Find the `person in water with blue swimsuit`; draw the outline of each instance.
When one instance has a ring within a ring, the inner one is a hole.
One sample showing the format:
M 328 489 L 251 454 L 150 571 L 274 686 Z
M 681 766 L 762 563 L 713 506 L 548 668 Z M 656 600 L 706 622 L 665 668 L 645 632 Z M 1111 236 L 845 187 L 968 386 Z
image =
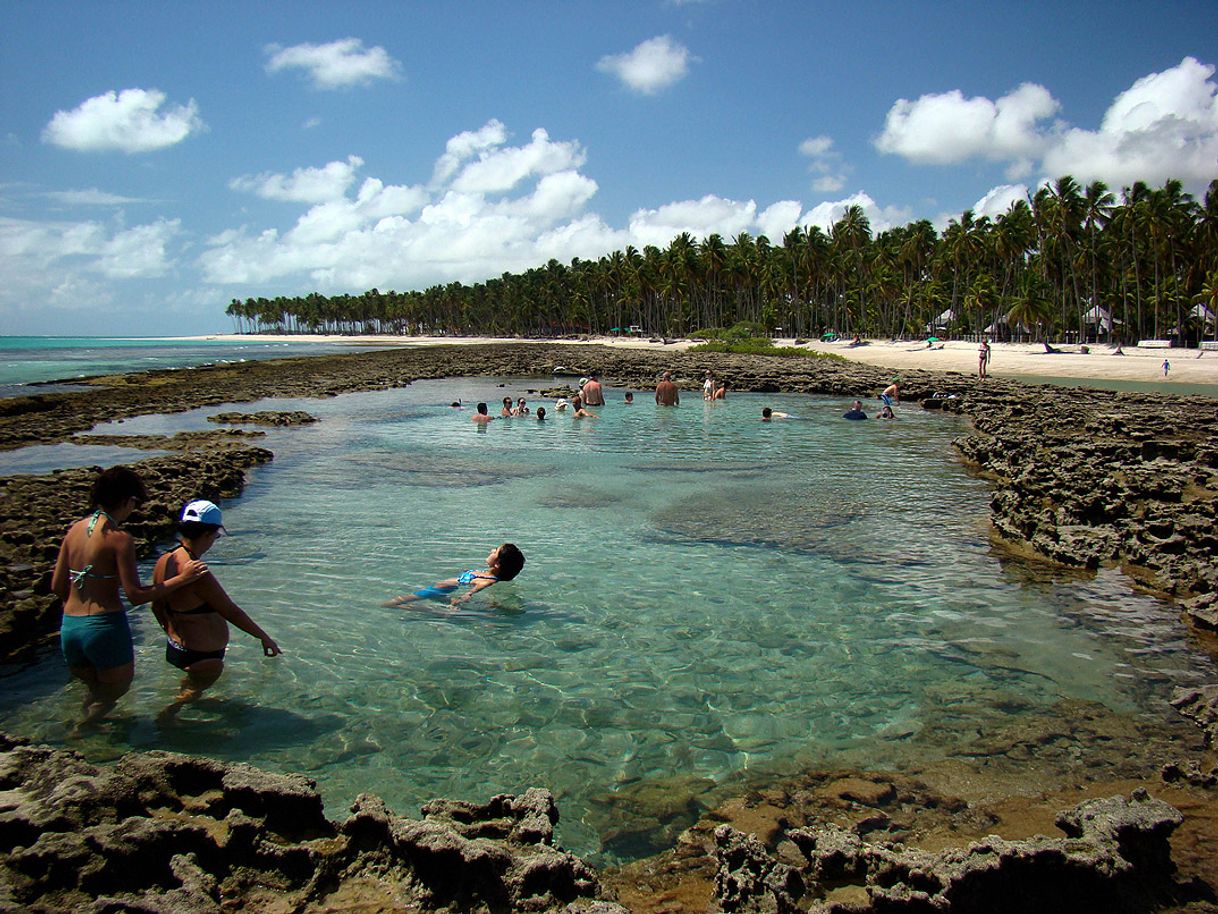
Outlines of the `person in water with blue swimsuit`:
M 224 669 L 224 658 L 229 640 L 229 623 L 261 641 L 264 656 L 273 657 L 282 653 L 276 642 L 231 599 L 212 574 L 179 590 L 167 598 L 154 601 L 153 610 L 167 636 L 165 661 L 185 673 L 177 698 L 158 715 L 158 723 L 171 721 L 185 704 L 198 700 L 206 689 L 217 681 Z M 159 558 L 154 573 L 154 581 L 169 579 L 183 565 L 204 555 L 224 532 L 220 508 L 209 500 L 195 500 L 184 506 L 178 528 L 180 545 Z
M 120 527 L 149 496 L 139 475 L 127 466 L 116 466 L 102 472 L 92 486 L 91 501 L 96 511 L 73 524 L 63 539 L 52 578 L 51 589 L 64 603 L 60 637 L 61 648 L 71 674 L 84 683 L 88 692 L 82 706 L 83 719 L 75 731 L 99 721 L 129 689 L 134 673 L 134 652 L 128 619 L 120 597 L 120 586 L 132 606 L 163 598 L 185 586 L 208 575 L 206 564 L 193 559 L 181 564 L 176 573 L 147 588 L 140 581 L 133 538 Z
M 487 567 L 483 572 L 472 568 L 454 578 L 446 579 L 412 594 L 397 597 L 383 604 L 388 607 L 399 606 L 422 599 L 447 600 L 450 606 L 456 606 L 466 602 L 479 592 L 499 582 L 512 580 L 519 574 L 525 563 L 525 556 L 513 543 L 505 543 L 492 551 L 487 557 Z M 460 598 L 451 596 L 460 586 L 470 586 L 470 590 Z

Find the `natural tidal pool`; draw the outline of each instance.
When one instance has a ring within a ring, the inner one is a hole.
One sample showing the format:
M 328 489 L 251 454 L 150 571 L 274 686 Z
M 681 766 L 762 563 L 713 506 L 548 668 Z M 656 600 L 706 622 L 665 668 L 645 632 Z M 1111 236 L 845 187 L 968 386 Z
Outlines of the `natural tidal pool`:
M 962 421 L 904 406 L 897 421 L 846 422 L 844 401 L 793 395 L 733 394 L 727 401 L 660 410 L 645 391 L 628 407 L 615 389 L 597 419 L 576 421 L 545 404 L 552 418 L 497 420 L 483 431 L 470 422 L 472 402 L 528 395 L 550 379 L 457 379 L 325 400 L 273 400 L 237 409 L 304 409 L 319 417 L 317 425 L 268 432 L 275 461 L 252 471 L 244 495 L 222 505 L 229 532 L 206 558 L 227 590 L 282 645 L 284 656 L 265 660 L 254 640 L 235 630 L 224 676 L 209 697 L 162 730 L 155 715 L 174 696 L 178 674 L 164 662 L 163 636 L 146 607 L 130 613 L 137 645 L 137 682 L 105 729 L 69 744 L 95 759 L 111 758 L 129 749 L 169 748 L 315 777 L 334 819 L 359 792 L 377 793 L 403 815 L 438 795 L 478 801 L 538 784 L 554 791 L 562 816 L 558 837 L 567 848 L 608 863 L 656 849 L 661 825 L 716 794 L 810 767 L 895 767 L 974 754 L 959 736 L 994 720 L 1060 714 L 1063 706 L 1088 707 L 1150 729 L 1171 728 L 1170 687 L 1203 682 L 1213 665 L 1190 644 L 1172 606 L 1138 593 L 1114 570 L 1090 576 L 1051 575 L 994 551 L 989 539 L 989 486 L 958 463 L 949 442 L 967 430 Z M 63 744 L 81 699 L 57 653 L 0 677 L 0 727 L 39 740 Z M 455 613 L 431 601 L 389 610 L 381 602 L 476 566 L 503 540 L 517 543 L 528 558 L 520 578 L 496 585 Z M 216 407 L 173 416 L 141 418 L 97 428 L 103 434 L 151 434 L 205 427 Z M 764 404 L 801 418 L 760 423 Z M 1082 768 L 1098 746 L 1070 747 Z

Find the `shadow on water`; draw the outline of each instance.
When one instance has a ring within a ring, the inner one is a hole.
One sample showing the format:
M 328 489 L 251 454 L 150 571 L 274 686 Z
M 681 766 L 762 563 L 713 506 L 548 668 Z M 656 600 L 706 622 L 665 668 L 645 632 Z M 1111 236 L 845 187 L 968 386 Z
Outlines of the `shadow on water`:
M 325 736 L 339 731 L 346 723 L 338 714 L 306 716 L 287 709 L 252 704 L 233 699 L 205 698 L 182 709 L 176 720 L 162 724 L 158 723 L 150 735 L 131 733 L 132 748 L 145 749 L 157 748 L 188 754 L 206 755 L 232 761 L 246 761 L 272 750 L 314 744 Z

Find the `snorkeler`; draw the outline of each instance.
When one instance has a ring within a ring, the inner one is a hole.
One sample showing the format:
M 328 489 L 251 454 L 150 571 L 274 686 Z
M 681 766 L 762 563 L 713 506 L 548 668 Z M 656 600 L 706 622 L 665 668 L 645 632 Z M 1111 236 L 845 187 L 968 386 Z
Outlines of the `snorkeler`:
M 525 557 L 518 547 L 511 543 L 505 543 L 492 551 L 487 557 L 487 568 L 483 571 L 472 569 L 465 571 L 455 578 L 446 579 L 412 594 L 396 597 L 382 605 L 389 607 L 399 606 L 422 599 L 444 600 L 461 586 L 473 586 L 464 596 L 449 599 L 449 606 L 456 606 L 469 600 L 473 595 L 501 581 L 510 581 L 519 574 L 525 563 Z

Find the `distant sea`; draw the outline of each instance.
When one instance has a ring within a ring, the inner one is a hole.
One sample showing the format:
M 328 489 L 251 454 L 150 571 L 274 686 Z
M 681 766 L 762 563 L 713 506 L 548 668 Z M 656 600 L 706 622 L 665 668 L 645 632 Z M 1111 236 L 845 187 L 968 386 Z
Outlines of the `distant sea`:
M 0 336 L 0 398 L 73 388 L 74 380 L 92 376 L 158 369 L 172 369 L 302 355 L 320 355 L 351 351 L 351 346 L 345 343 L 297 342 L 233 342 L 222 340 L 181 340 L 139 337 L 88 337 Z

